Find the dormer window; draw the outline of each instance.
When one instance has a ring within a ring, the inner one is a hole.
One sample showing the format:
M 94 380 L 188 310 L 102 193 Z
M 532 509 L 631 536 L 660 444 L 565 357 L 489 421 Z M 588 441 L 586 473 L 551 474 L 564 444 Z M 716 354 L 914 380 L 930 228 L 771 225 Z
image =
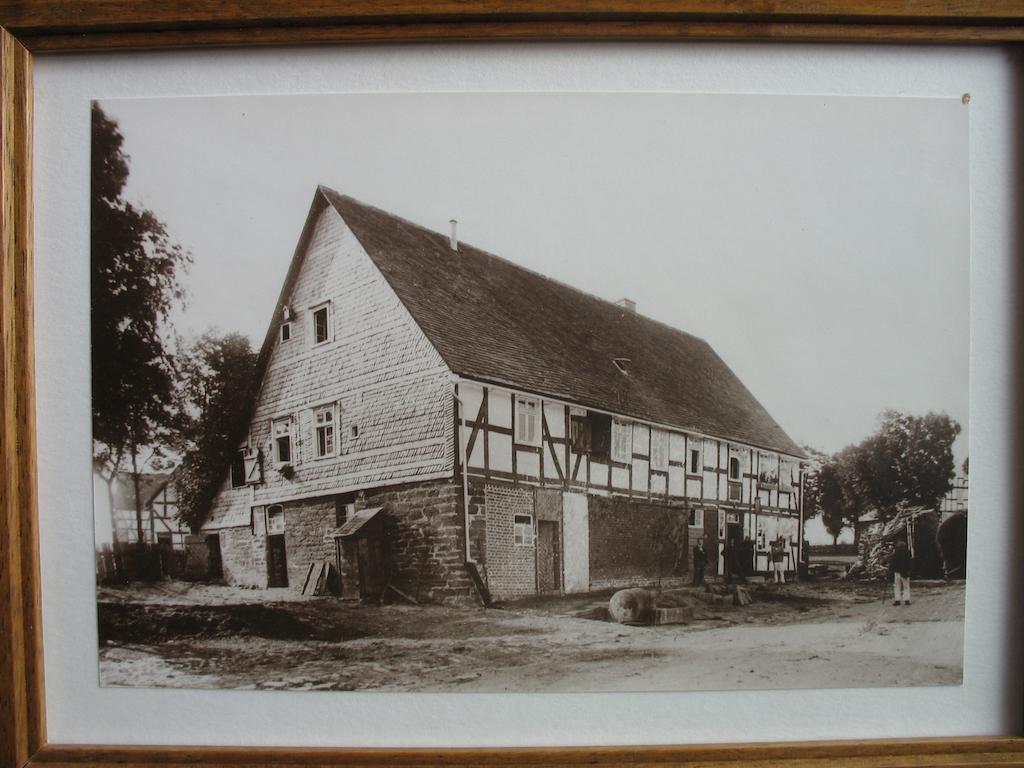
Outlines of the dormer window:
M 631 362 L 629 358 L 613 358 L 613 363 L 617 370 L 624 375 L 629 375 L 629 370 L 628 370 L 630 362 Z
M 332 338 L 331 307 L 330 302 L 326 302 L 312 308 L 311 313 L 312 328 L 311 329 L 313 346 L 330 342 Z

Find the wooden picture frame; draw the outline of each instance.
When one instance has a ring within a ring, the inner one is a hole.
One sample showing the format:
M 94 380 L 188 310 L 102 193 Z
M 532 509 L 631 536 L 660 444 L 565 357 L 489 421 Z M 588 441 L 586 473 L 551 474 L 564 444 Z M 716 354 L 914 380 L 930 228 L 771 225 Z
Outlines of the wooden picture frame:
M 928 43 L 1024 43 L 1024 5 L 1012 0 L 949 0 L 943 3 L 896 0 L 798 0 L 785 4 L 740 0 L 562 0 L 516 0 L 492 5 L 451 0 L 352 0 L 338 4 L 310 0 L 150 3 L 130 0 L 28 0 L 0 5 L 0 162 L 2 266 L 0 310 L 2 429 L 0 437 L 0 759 L 1 765 L 284 765 L 617 764 L 902 765 L 1024 765 L 1024 732 L 1008 737 L 695 746 L 510 749 L 304 749 L 89 746 L 54 744 L 47 739 L 44 699 L 34 421 L 32 231 L 32 68 L 34 57 L 68 52 L 311 43 L 498 40 L 757 40 Z

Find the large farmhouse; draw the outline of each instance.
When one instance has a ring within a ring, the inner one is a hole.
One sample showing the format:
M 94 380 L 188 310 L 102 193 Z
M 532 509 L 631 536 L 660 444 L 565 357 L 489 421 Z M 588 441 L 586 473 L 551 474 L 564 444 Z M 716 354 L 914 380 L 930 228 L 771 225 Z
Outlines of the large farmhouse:
M 703 538 L 710 574 L 767 572 L 770 542 L 782 537 L 790 571 L 800 558 L 801 451 L 706 342 L 641 315 L 630 302 L 607 302 L 455 240 L 455 232 L 444 236 L 320 186 L 310 209 L 259 358 L 260 385 L 237 459 L 218 492 L 203 528 L 211 564 L 228 582 L 263 587 L 304 587 L 313 573 L 336 570 L 342 594 L 368 597 L 390 586 L 419 600 L 502 599 L 539 593 L 581 592 L 609 586 L 688 580 L 693 543 Z

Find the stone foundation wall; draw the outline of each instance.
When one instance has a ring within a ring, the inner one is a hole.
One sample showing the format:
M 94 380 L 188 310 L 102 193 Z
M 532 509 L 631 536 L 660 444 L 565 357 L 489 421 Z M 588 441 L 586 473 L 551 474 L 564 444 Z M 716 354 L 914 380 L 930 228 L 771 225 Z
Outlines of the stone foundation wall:
M 266 548 L 266 539 L 261 525 L 257 530 L 249 526 L 229 528 L 219 531 L 224 581 L 229 584 L 264 589 L 267 585 Z
M 336 553 L 333 539 L 324 540 L 328 533 L 335 528 L 336 514 L 333 496 L 285 503 L 281 505 L 285 516 L 285 541 L 288 584 L 291 589 L 301 591 L 308 568 L 312 562 L 326 560 L 336 565 Z
M 384 488 L 362 494 L 356 505 L 360 508 L 385 507 L 385 530 L 389 577 L 395 586 L 420 601 L 461 604 L 477 602 L 476 590 L 466 569 L 461 484 L 449 479 Z

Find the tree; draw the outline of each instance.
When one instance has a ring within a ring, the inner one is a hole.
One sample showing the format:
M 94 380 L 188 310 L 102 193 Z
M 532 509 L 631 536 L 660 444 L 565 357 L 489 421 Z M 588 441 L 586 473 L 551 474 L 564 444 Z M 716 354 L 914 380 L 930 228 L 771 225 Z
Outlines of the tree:
M 923 416 L 913 416 L 892 410 L 881 413 L 877 430 L 858 444 L 848 446 L 830 457 L 812 453 L 812 468 L 805 476 L 804 510 L 807 517 L 819 515 L 835 543 L 844 527 L 853 527 L 856 542 L 859 535 L 857 523 L 861 515 L 872 509 L 876 509 L 881 522 L 891 519 L 900 504 L 934 508 L 949 490 L 954 473 L 952 445 L 962 428 L 945 414 L 929 413 Z
M 812 468 L 806 474 L 804 480 L 804 510 L 807 517 L 821 515 L 824 526 L 833 539 L 833 545 L 838 544 L 838 538 L 845 527 L 852 527 L 856 534 L 857 529 L 856 524 L 860 513 L 858 496 L 851 482 L 850 448 L 831 456 L 808 450 L 812 458 Z
M 818 473 L 818 508 L 822 516 L 822 521 L 827 531 L 833 538 L 833 545 L 838 544 L 838 538 L 842 531 L 847 525 L 846 502 L 839 467 L 834 463 L 823 464 Z
M 876 508 L 882 520 L 890 519 L 899 504 L 934 508 L 950 489 L 955 467 L 952 446 L 961 429 L 959 424 L 944 414 L 929 413 L 923 416 L 913 416 L 892 410 L 881 413 L 878 430 L 850 451 L 853 466 L 852 491 L 863 498 L 864 505 Z
M 179 519 L 194 530 L 200 525 L 237 449 L 238 435 L 254 391 L 257 356 L 246 337 L 236 333 L 222 335 L 211 329 L 179 352 L 177 360 L 180 382 L 176 397 L 177 419 L 175 425 L 173 446 L 184 456 L 175 473 L 175 483 L 178 495 Z
M 106 481 L 109 497 L 113 500 L 113 484 L 124 463 L 129 462 L 134 488 L 139 547 L 144 541 L 139 477 L 146 463 L 141 454 L 152 449 L 171 422 L 174 385 L 173 362 L 164 345 L 164 331 L 173 307 L 185 301 L 179 275 L 190 266 L 191 257 L 170 239 L 165 226 L 151 211 L 134 206 L 122 197 L 129 173 L 129 158 L 123 151 L 123 137 L 115 123 L 94 103 L 92 110 L 91 205 L 91 260 L 92 415 L 95 464 Z

